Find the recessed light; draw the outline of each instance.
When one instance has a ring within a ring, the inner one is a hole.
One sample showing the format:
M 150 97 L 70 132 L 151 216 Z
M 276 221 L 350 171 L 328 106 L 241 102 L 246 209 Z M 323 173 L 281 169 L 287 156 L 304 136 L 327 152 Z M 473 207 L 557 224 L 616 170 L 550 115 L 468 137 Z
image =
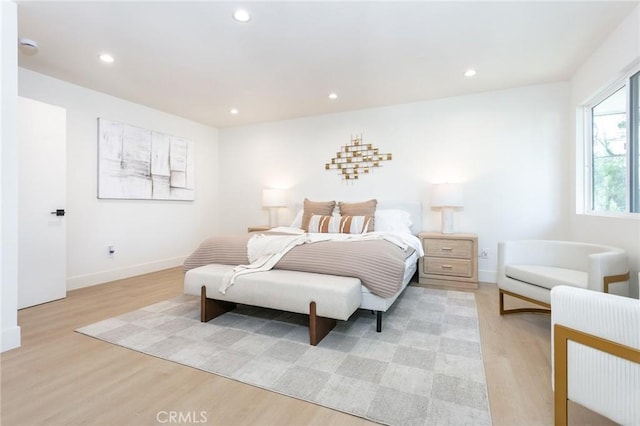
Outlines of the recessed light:
M 107 53 L 103 53 L 99 55 L 99 59 L 103 62 L 108 63 L 113 63 L 114 61 L 114 57 L 111 55 Z
M 243 9 L 238 9 L 233 13 L 233 17 L 236 21 L 241 22 L 248 22 L 251 18 L 250 14 L 245 10 Z
M 233 109 L 230 109 L 230 113 L 233 114 L 234 114 L 234 115 L 239 113 L 239 110 L 235 108 L 231 108 Z
M 469 69 L 465 71 L 464 76 L 467 77 L 472 77 L 476 75 L 476 70 L 474 69 Z
M 337 99 L 338 95 L 335 93 L 330 93 L 328 97 L 333 100 Z

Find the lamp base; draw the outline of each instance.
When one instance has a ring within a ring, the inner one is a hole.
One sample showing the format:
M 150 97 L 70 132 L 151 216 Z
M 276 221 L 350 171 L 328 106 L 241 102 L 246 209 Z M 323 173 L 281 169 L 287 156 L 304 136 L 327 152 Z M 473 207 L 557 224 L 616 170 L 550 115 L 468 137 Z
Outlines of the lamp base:
M 444 207 L 441 212 L 441 234 L 454 234 L 453 227 L 453 221 L 454 209 L 449 207 Z
M 275 207 L 270 207 L 269 210 L 269 226 L 270 228 L 274 228 L 278 226 L 277 223 L 278 222 L 277 217 L 277 208 Z

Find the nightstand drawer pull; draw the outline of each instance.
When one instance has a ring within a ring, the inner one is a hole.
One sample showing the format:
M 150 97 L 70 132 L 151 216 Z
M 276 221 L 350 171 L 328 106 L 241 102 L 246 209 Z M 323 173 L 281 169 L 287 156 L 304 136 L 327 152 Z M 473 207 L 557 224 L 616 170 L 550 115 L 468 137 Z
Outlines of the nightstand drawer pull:
M 444 251 L 451 251 L 454 249 L 451 247 L 442 247 L 441 250 Z
M 440 266 L 442 267 L 440 268 L 445 269 L 453 269 L 453 266 L 449 264 L 444 264 Z

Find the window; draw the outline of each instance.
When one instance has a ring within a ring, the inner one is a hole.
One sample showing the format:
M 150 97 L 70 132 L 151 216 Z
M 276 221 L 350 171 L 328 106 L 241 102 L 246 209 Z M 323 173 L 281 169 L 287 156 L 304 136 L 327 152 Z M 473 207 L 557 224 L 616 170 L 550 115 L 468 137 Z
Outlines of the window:
M 640 131 L 640 72 L 637 71 L 600 96 L 592 103 L 587 106 L 588 123 L 587 140 L 589 158 L 587 182 L 589 190 L 588 199 L 590 203 L 588 211 L 612 213 L 640 212 L 640 145 L 638 139 Z

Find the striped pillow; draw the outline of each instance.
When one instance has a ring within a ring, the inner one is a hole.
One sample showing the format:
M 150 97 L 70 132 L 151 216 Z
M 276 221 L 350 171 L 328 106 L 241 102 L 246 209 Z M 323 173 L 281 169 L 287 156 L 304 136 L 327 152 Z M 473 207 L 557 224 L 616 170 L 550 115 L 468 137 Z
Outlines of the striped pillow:
M 358 216 L 363 215 L 372 217 L 369 223 L 368 231 L 374 231 L 375 227 L 374 221 L 377 203 L 377 199 L 373 199 L 368 201 L 356 203 L 348 203 L 342 202 L 338 203 L 340 215 L 347 216 Z
M 313 215 L 310 220 L 309 225 L 308 232 L 313 233 L 336 233 L 359 234 L 365 233 L 372 218 L 371 216 L 331 216 Z

